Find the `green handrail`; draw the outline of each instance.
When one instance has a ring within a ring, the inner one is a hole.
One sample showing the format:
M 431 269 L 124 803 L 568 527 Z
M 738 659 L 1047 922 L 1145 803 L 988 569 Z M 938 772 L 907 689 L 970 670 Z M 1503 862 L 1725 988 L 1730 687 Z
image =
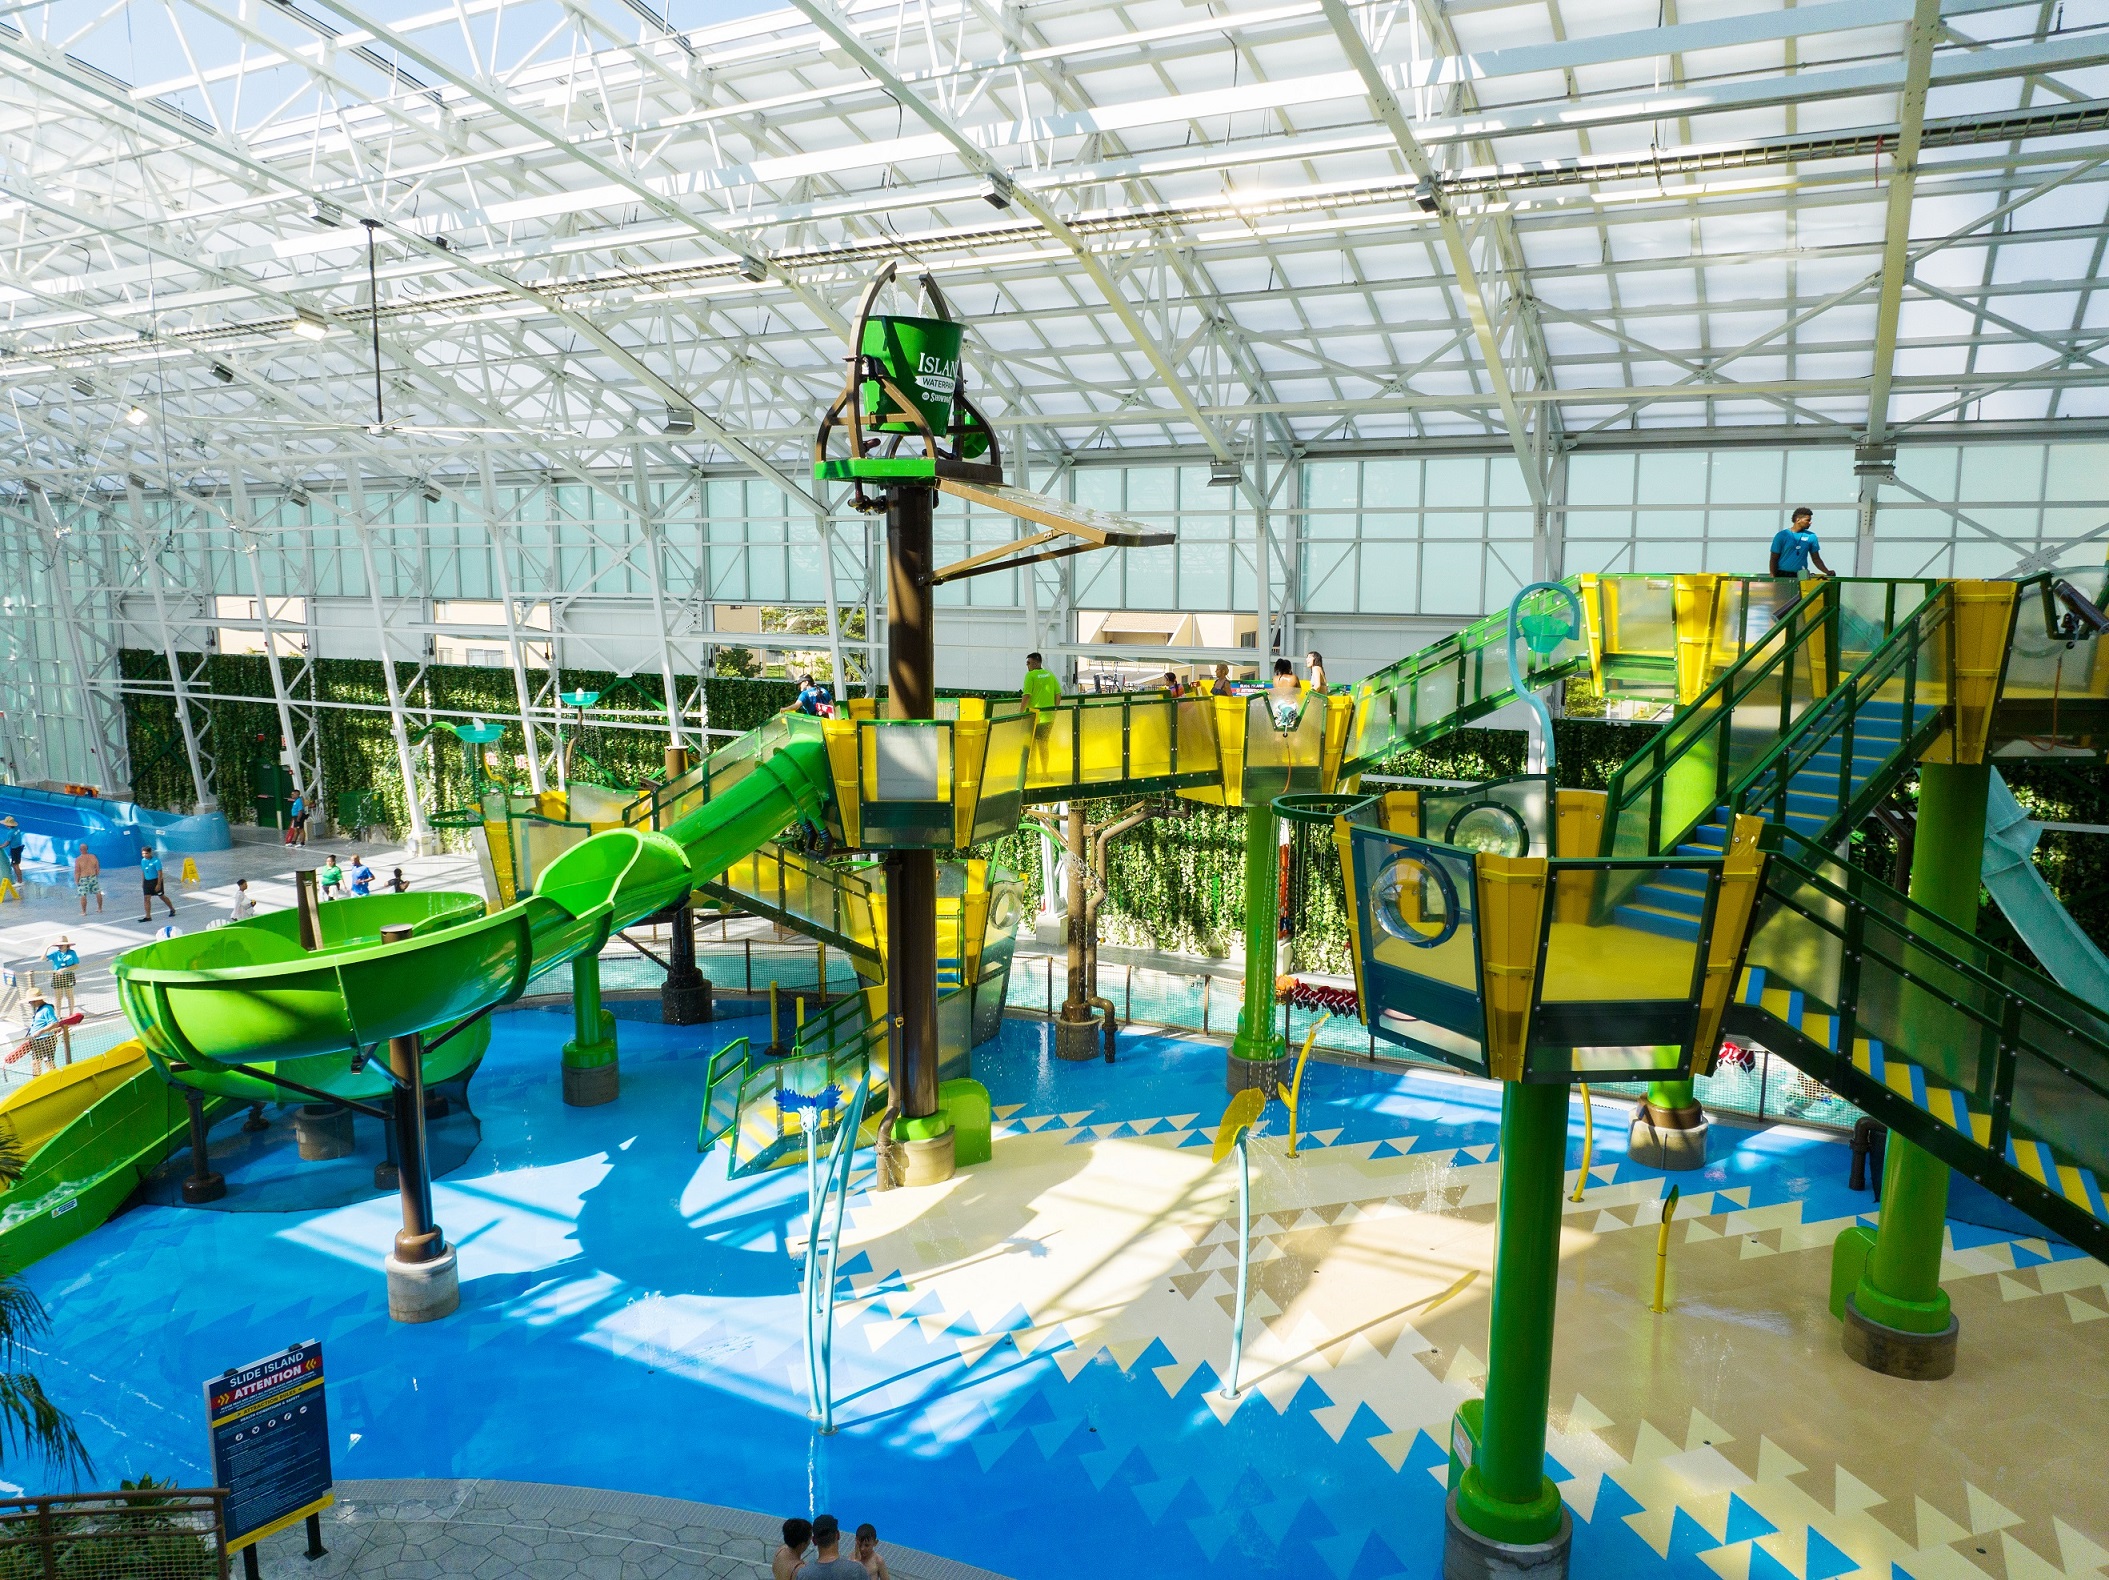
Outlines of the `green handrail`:
M 1801 721 L 1802 717 L 1865 660 L 1842 667 L 1841 654 L 1848 641 L 1871 653 L 1898 626 L 1898 589 L 1919 588 L 1914 610 L 1943 585 L 1935 581 L 1826 578 L 1779 612 L 1774 624 L 1646 746 L 1620 766 L 1610 783 L 1600 846 L 1602 855 L 1641 855 L 1673 850 L 1728 800 L 1730 790 Z M 1864 589 L 1869 596 L 1848 596 L 1847 589 Z
M 1758 1003 L 1736 1003 L 1728 1021 L 1970 1176 L 2012 1200 L 2092 1254 L 2109 1256 L 2109 1226 L 2067 1189 L 2058 1169 L 2073 1164 L 2109 1180 L 2109 1016 L 1792 830 L 1775 826 L 1747 965 L 1765 973 L 1765 987 L 1801 993 L 1805 1006 L 1782 1017 Z M 1854 1061 L 1855 1046 L 1864 1038 L 1961 1096 L 1969 1123 L 1950 1123 L 1929 1096 L 1923 1104 Z M 2039 1144 L 2051 1150 L 2051 1166 L 2021 1167 L 2019 1148 Z M 1809 1029 L 1811 1009 L 1834 1016 L 1823 1035 Z
M 1418 744 L 1506 706 L 1517 697 L 1507 663 L 1508 609 L 1504 608 L 1356 683 L 1350 693 L 1353 703 L 1341 775 L 1369 770 L 1400 749 Z M 1589 670 L 1585 641 L 1561 645 L 1580 649 L 1563 657 L 1532 654 L 1526 681 L 1538 686 Z M 1580 596 L 1580 578 L 1570 577 L 1560 584 Z
M 1840 749 L 1835 810 L 1823 827 L 1826 837 L 1859 822 L 1942 728 L 1952 675 L 1952 598 L 1943 585 L 1898 623 L 1872 655 L 1843 679 L 1730 786 L 1723 800 L 1731 813 L 1756 813 L 1775 823 L 1785 822 L 1789 791 L 1816 756 L 1835 741 Z M 1871 762 L 1857 791 L 1854 786 L 1859 720 L 1892 681 L 1899 683 L 1900 735 L 1879 760 Z

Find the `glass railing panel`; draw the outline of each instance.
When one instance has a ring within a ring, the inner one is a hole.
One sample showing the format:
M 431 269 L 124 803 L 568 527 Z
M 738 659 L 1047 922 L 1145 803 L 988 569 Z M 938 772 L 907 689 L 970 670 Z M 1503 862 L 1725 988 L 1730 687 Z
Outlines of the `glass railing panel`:
M 1169 697 L 1130 700 L 1125 706 L 1127 718 L 1127 771 L 1124 777 L 1132 780 L 1163 779 L 1170 776 L 1174 767 L 1174 733 L 1178 704 Z
M 2102 1180 L 2109 1180 L 2109 1043 L 2082 1035 L 2061 1015 L 2052 1015 L 2034 1003 L 2021 1001 L 2012 1020 L 2019 1052 L 2012 1081 L 2012 1114 L 2015 1127 L 2061 1151 Z
M 1946 1083 L 1970 1094 L 1973 1108 L 1989 1108 L 1998 1043 L 1999 996 L 1939 951 L 1916 943 L 1909 933 L 1892 928 L 1863 911 L 1854 999 L 1854 1031 L 1859 1038 L 1877 1040 Z
M 1174 739 L 1178 772 L 1182 774 L 1221 773 L 1220 746 L 1215 707 L 1212 698 L 1182 698 L 1176 706 L 1176 731 Z
M 979 798 L 974 809 L 971 839 L 975 842 L 1014 830 L 1021 814 L 1029 751 L 1034 737 L 1035 721 L 1030 713 L 1010 713 L 997 716 L 989 725 Z
M 2109 637 L 2070 641 L 2054 633 L 2052 623 L 2064 614 L 2054 600 L 2046 611 L 2044 590 L 2054 578 L 2046 577 L 2023 583 L 2019 589 L 2001 700 L 2041 702 L 2053 701 L 2109 701 Z M 2109 608 L 2109 573 L 2067 573 L 2064 579 L 2099 608 Z
M 1125 737 L 1129 707 L 1125 700 L 1116 698 L 1104 702 L 1082 701 L 1076 712 L 1077 738 L 1078 782 L 1085 784 L 1114 782 L 1125 778 Z
M 1673 661 L 1676 652 L 1675 583 L 1672 577 L 1606 576 L 1598 584 L 1602 601 L 1602 623 L 1605 657 L 1649 657 Z
M 1063 790 L 1076 783 L 1077 739 L 1081 704 L 1079 699 L 1072 699 L 1042 715 L 1036 713 L 1028 715 L 1033 721 L 1033 732 L 1027 756 L 1025 785 L 1028 793 Z
M 1459 790 L 1430 789 L 1422 791 L 1422 827 L 1428 837 L 1443 844 L 1505 856 L 1550 856 L 1551 785 L 1547 776 L 1536 775 L 1486 783 Z
M 1692 1035 L 1701 982 L 1702 950 L 1718 872 L 1715 862 L 1652 863 L 1638 872 L 1640 887 L 1632 887 L 1633 874 L 1595 864 L 1551 865 L 1546 931 L 1529 1038 L 1527 1069 L 1532 1078 L 1645 1073 L 1677 1069 Z
M 1882 1044 L 1885 1058 L 1904 1060 L 1962 1093 L 1973 1117 L 1973 1139 L 1997 1147 L 1996 1117 L 2005 1105 L 2016 1134 L 2047 1143 L 2088 1169 L 2109 1169 L 2109 1016 L 1803 840 L 1788 840 L 1791 855 L 1776 857 L 1768 869 L 1763 918 L 1749 953 L 1749 965 L 1765 968 L 1770 1012 L 1786 1013 L 1786 989 L 1804 992 L 1802 1031 L 1823 1043 L 1831 1037 L 1828 1013 L 1849 997 L 1856 1040 Z M 1852 1052 L 1839 1036 L 1836 1052 Z
M 1261 693 L 1247 700 L 1246 740 L 1243 799 L 1247 805 L 1261 804 L 1284 794 L 1321 791 L 1326 710 L 1323 697 L 1306 696 L 1295 704 L 1277 704 L 1273 698 Z
M 1476 923 L 1477 902 L 1472 855 L 1425 842 L 1401 839 L 1373 829 L 1355 828 L 1350 843 L 1355 892 L 1362 910 L 1360 929 L 1370 1028 L 1375 1034 L 1476 1073 L 1485 1073 L 1484 1028 Z
M 950 848 L 954 843 L 952 725 L 937 720 L 862 721 L 859 726 L 862 845 L 873 849 L 918 848 Z

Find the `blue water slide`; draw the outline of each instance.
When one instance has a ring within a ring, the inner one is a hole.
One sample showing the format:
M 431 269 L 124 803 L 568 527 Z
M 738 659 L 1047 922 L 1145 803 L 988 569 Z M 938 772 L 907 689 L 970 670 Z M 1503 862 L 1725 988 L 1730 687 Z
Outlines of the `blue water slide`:
M 1982 865 L 1982 882 L 2015 930 L 2046 971 L 2061 987 L 2094 1005 L 2109 1005 L 2109 960 L 2057 899 L 2032 860 L 2041 833 L 1995 768 L 1991 774 Z

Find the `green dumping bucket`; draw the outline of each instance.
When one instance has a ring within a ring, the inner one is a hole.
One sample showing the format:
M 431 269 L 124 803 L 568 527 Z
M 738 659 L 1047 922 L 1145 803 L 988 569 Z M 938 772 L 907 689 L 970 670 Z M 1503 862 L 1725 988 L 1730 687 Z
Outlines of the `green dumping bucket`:
M 893 383 L 915 402 L 933 433 L 946 436 L 952 424 L 953 396 L 958 379 L 963 327 L 958 322 L 916 317 L 873 317 L 865 322 L 861 352 L 878 360 Z M 875 418 L 888 404 L 876 379 L 862 383 L 861 398 L 866 419 Z M 918 432 L 913 424 L 896 420 L 871 424 L 878 431 L 892 433 Z

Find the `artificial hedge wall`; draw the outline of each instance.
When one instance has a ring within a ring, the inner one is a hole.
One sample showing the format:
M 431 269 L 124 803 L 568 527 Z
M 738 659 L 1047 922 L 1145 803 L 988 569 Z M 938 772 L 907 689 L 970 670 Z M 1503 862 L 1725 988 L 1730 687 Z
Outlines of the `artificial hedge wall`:
M 378 798 L 391 828 L 407 827 L 409 806 L 399 774 L 380 660 L 317 660 L 295 699 L 365 706 L 320 710 L 321 785 L 332 813 L 346 792 L 369 792 Z M 258 757 L 276 759 L 280 732 L 267 661 L 262 655 L 211 655 L 205 661 L 196 708 L 210 720 L 206 741 L 215 757 L 218 794 L 231 821 L 252 821 Z M 566 689 L 599 690 L 603 697 L 577 741 L 573 769 L 580 778 L 628 788 L 663 770 L 666 734 L 620 724 L 621 713 L 664 720 L 663 687 L 658 676 L 629 676 L 566 667 L 561 676 Z M 126 693 L 125 709 L 135 797 L 141 805 L 162 809 L 187 809 L 195 793 L 171 697 Z M 517 707 L 512 671 L 475 666 L 428 665 L 413 688 L 414 665 L 396 665 L 407 708 L 498 716 Z M 468 748 L 443 728 L 413 736 L 419 792 L 428 810 L 465 805 L 473 792 Z M 795 699 L 797 687 L 788 681 L 712 676 L 704 684 L 711 727 L 744 731 L 757 725 Z M 128 649 L 120 656 L 125 678 L 164 683 L 168 674 L 162 654 Z M 492 751 L 500 761 L 525 756 L 525 733 L 513 722 Z M 682 675 L 676 679 L 685 694 L 695 681 Z M 186 674 L 196 657 L 184 656 Z
M 1151 819 L 1112 846 L 1101 935 L 1107 940 L 1222 958 L 1242 937 L 1242 814 L 1162 796 L 1150 799 Z M 406 827 L 408 808 L 396 763 L 379 660 L 319 660 L 304 690 L 316 700 L 366 704 L 369 711 L 332 709 L 322 712 L 321 768 L 332 811 L 345 791 L 375 794 L 391 827 Z M 260 655 L 213 655 L 201 675 L 222 804 L 235 822 L 251 819 L 257 756 L 275 756 L 279 731 L 266 660 Z M 665 735 L 609 719 L 611 709 L 663 719 L 660 679 L 565 668 L 564 685 L 603 693 L 592 724 L 580 735 L 573 766 L 580 777 L 629 788 L 662 769 Z M 1283 969 L 1345 973 L 1349 969 L 1347 928 L 1337 850 L 1322 831 L 1299 827 L 1292 835 L 1292 889 L 1284 920 Z M 127 692 L 125 706 L 135 794 L 142 806 L 187 809 L 194 795 L 171 698 Z M 1526 736 L 1515 730 L 1464 729 L 1432 745 L 1396 753 L 1375 771 L 1399 776 L 1477 781 L 1522 773 Z M 2109 940 L 2109 842 L 2103 836 L 2048 832 L 2038 846 L 2037 865 L 2090 937 Z M 2000 765 L 2021 804 L 2044 821 L 2109 824 L 2109 775 L 2050 762 Z M 1566 788 L 1604 789 L 1618 766 L 1646 743 L 1658 726 L 1565 718 L 1555 721 L 1559 781 Z M 498 715 L 515 707 L 514 679 L 508 669 L 430 665 L 405 700 L 412 707 Z M 714 675 L 705 682 L 711 726 L 742 731 L 760 724 L 795 698 L 791 682 Z M 471 794 L 467 749 L 442 728 L 415 742 L 420 791 L 428 808 L 463 806 Z M 1017 872 L 1040 903 L 1039 835 L 1024 829 L 974 851 Z M 1886 834 L 1873 825 L 1854 835 L 1853 858 L 1887 879 L 1895 857 Z M 1986 895 L 1980 935 L 2026 961 L 2028 953 Z M 127 649 L 121 658 L 127 679 L 166 681 L 161 654 Z M 497 751 L 501 758 L 525 753 L 520 728 L 511 724 Z M 1093 822 L 1120 815 L 1132 801 L 1091 804 Z M 398 665 L 399 683 L 409 687 L 413 666 Z

